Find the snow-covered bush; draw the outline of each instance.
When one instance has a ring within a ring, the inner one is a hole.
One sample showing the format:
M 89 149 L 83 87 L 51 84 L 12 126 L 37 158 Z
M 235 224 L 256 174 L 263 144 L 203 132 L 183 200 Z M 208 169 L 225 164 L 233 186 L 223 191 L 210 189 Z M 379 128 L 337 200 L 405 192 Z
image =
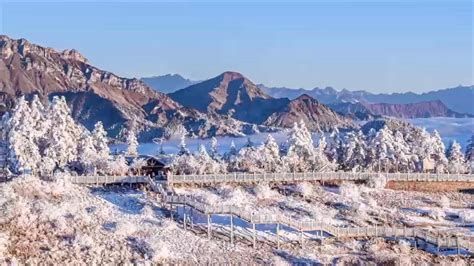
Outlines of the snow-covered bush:
M 280 194 L 276 191 L 272 190 L 270 186 L 267 184 L 257 184 L 253 189 L 253 194 L 258 198 L 256 199 L 265 200 L 274 199 L 278 197 L 279 195 Z
M 450 207 L 450 199 L 446 196 L 443 195 L 440 199 L 438 204 L 440 207 L 445 209 Z
M 458 214 L 460 218 L 463 223 L 474 223 L 474 210 L 466 209 L 467 210 L 460 211 Z
M 312 184 L 307 182 L 301 182 L 303 183 L 298 183 L 296 187 L 296 191 L 300 193 L 304 198 L 310 197 L 314 192 L 314 188 Z
M 371 176 L 367 181 L 367 186 L 378 190 L 383 189 L 386 187 L 387 182 L 387 178 L 382 174 L 383 175 L 375 176 Z
M 443 220 L 446 216 L 446 214 L 444 210 L 435 208 L 429 211 L 428 216 L 433 219 L 439 221 Z
M 339 188 L 339 192 L 342 197 L 349 200 L 354 201 L 358 201 L 361 197 L 360 191 L 359 190 L 359 186 L 356 185 L 352 183 L 343 183 Z

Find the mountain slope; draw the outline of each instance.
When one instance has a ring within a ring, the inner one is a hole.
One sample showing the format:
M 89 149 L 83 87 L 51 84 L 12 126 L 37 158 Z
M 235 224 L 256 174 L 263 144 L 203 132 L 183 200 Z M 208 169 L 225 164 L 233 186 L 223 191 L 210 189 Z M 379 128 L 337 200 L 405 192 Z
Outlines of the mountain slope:
M 316 131 L 320 130 L 323 131 L 329 131 L 338 128 L 356 128 L 355 124 L 349 119 L 341 116 L 323 104 L 320 103 L 310 96 L 304 94 L 288 103 L 286 107 L 281 111 L 274 113 L 263 123 L 268 126 L 287 128 L 292 127 L 294 123 L 303 120 L 311 131 Z
M 351 119 L 356 120 L 361 120 L 365 121 L 375 119 L 375 118 L 379 118 L 381 116 L 374 114 L 368 107 L 363 104 L 359 102 L 354 103 L 346 102 L 340 102 L 336 103 L 331 103 L 326 105 L 340 115 L 351 118 Z
M 155 90 L 165 93 L 171 93 L 183 88 L 190 86 L 198 82 L 199 81 L 193 81 L 185 78 L 178 74 L 169 74 L 161 76 L 145 77 L 139 79 L 149 86 Z
M 239 120 L 251 123 L 259 124 L 263 122 L 272 114 L 285 106 L 290 101 L 287 99 L 274 99 L 265 93 L 249 80 L 239 73 L 235 72 L 225 72 L 220 75 L 211 79 L 198 83 L 170 94 L 169 95 L 172 99 L 185 106 L 193 108 L 203 112 L 213 112 L 221 114 L 227 114 Z
M 87 59 L 74 50 L 68 50 L 61 52 L 30 43 L 24 39 L 15 40 L 5 36 L 0 36 L 0 81 L 1 101 L 8 107 L 16 96 L 38 94 L 44 101 L 55 95 L 61 95 L 66 97 L 71 108 L 73 116 L 89 128 L 98 120 L 102 120 L 113 137 L 117 136 L 123 127 L 133 122 L 140 131 L 151 132 L 157 136 L 163 134 L 172 135 L 174 129 L 181 132 L 183 127 L 192 134 L 207 136 L 213 132 L 237 132 L 244 128 L 252 127 L 225 117 L 208 117 L 204 114 L 185 108 L 164 94 L 152 89 L 139 80 L 123 78 L 106 71 L 97 68 L 88 63 Z M 220 128 L 230 125 L 232 129 Z
M 383 103 L 402 104 L 415 103 L 440 100 L 450 109 L 456 112 L 474 114 L 474 86 L 461 86 L 418 94 L 413 92 L 384 94 L 376 94 L 365 91 L 353 91 L 345 90 L 337 91 L 329 87 L 324 89 L 319 88 L 315 88 L 311 90 L 283 88 L 272 88 L 259 85 L 265 92 L 274 97 L 286 97 L 293 99 L 303 94 L 307 94 L 317 99 L 321 102 L 326 104 L 330 103 L 345 102 Z
M 375 114 L 400 118 L 418 118 L 441 117 L 457 117 L 455 118 L 473 117 L 473 115 L 463 114 L 453 111 L 447 107 L 439 100 L 434 101 L 430 101 L 417 103 L 401 104 L 391 104 L 387 103 L 369 104 L 365 104 L 368 110 Z

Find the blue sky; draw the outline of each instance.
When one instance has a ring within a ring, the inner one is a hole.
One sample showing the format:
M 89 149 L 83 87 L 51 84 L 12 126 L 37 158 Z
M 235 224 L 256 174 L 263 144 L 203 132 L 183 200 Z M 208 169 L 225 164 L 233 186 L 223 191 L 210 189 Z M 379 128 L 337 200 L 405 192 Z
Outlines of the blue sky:
M 92 64 L 126 77 L 136 77 L 174 73 L 179 73 L 192 79 L 206 79 L 227 70 L 239 71 L 255 82 L 273 86 L 303 87 L 308 88 L 330 86 L 337 88 L 362 89 L 377 92 L 425 91 L 463 85 L 473 85 L 473 7 L 471 1 L 287 1 L 193 1 L 148 1 L 144 2 L 120 1 L 96 3 L 91 2 L 45 1 L 14 2 L 2 0 L 1 9 L 0 32 L 15 38 L 23 37 L 33 42 L 58 49 L 75 48 L 88 58 Z

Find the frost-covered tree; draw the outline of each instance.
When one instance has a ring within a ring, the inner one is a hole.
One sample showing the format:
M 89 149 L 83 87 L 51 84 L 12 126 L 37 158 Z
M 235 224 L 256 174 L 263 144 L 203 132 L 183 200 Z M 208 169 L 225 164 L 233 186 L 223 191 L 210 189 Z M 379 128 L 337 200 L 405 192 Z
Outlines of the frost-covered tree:
M 5 124 L 4 129 L 6 135 L 6 139 L 9 147 L 8 161 L 12 168 L 16 172 L 21 172 L 30 170 L 35 171 L 41 161 L 41 156 L 40 151 L 36 142 L 36 132 L 34 128 L 35 124 L 31 114 L 31 109 L 24 97 L 20 97 L 17 101 L 11 115 L 6 115 L 4 121 Z
M 9 164 L 14 172 L 22 172 L 26 170 L 30 170 L 43 175 L 50 174 L 57 169 L 61 170 L 65 170 L 71 166 L 75 169 L 82 168 L 84 173 L 89 173 L 98 168 L 100 160 L 101 154 L 107 154 L 104 164 L 107 164 L 108 150 L 106 139 L 103 143 L 103 149 L 98 149 L 94 137 L 101 134 L 95 134 L 91 135 L 84 127 L 77 124 L 72 118 L 64 97 L 54 97 L 51 104 L 46 107 L 43 106 L 38 97 L 34 96 L 29 106 L 24 98 L 19 98 L 11 114 L 4 117 L 5 133 L 9 147 Z M 103 134 L 105 136 L 105 130 Z
M 403 135 L 401 131 L 396 131 L 393 140 L 394 140 L 393 144 L 394 160 L 393 167 L 395 168 L 395 172 L 401 172 L 399 171 L 406 172 L 411 171 L 412 165 L 410 162 L 411 158 L 408 144 L 406 142 Z
M 317 151 L 314 146 L 311 134 L 302 120 L 300 123 L 295 123 L 292 129 L 290 130 L 287 141 L 287 153 L 284 159 L 285 162 L 288 166 L 290 171 L 295 172 L 300 172 L 313 171 L 325 166 L 328 162 L 327 158 L 322 157 Z
M 138 156 L 138 148 L 139 144 L 137 138 L 133 129 L 131 127 L 128 131 L 126 140 L 127 144 L 127 155 L 132 156 Z
M 438 131 L 434 130 L 431 137 L 432 137 L 432 152 L 431 156 L 435 161 L 435 166 L 436 172 L 445 172 L 447 168 L 448 161 L 445 154 L 445 146 Z
M 345 137 L 344 144 L 342 150 L 342 161 L 341 159 L 343 169 L 347 170 L 356 171 L 361 171 L 366 168 L 367 164 L 367 147 L 363 133 L 360 131 L 355 132 L 349 132 Z
M 47 133 L 47 141 L 48 139 L 47 147 L 44 152 L 45 156 L 49 158 L 56 163 L 56 167 L 63 168 L 69 163 L 77 159 L 77 144 L 84 128 L 81 127 L 75 123 L 70 114 L 69 108 L 64 97 L 54 97 L 50 109 L 48 110 L 47 117 L 51 122 L 52 126 Z
M 269 134 L 264 144 L 260 149 L 262 160 L 263 158 L 262 166 L 266 172 L 280 172 L 285 170 L 285 166 L 283 161 L 280 155 L 280 148 L 273 136 Z
M 466 147 L 465 157 L 467 161 L 474 161 L 474 133 L 468 141 L 468 143 Z
M 453 141 L 448 149 L 447 153 L 448 161 L 449 159 L 449 164 L 448 169 L 449 173 L 466 173 L 468 170 L 468 166 L 465 160 L 464 155 L 462 152 L 460 144 L 455 141 Z
M 198 153 L 195 157 L 197 162 L 197 166 L 198 166 L 196 173 L 199 174 L 209 174 L 220 173 L 224 171 L 226 167 L 213 159 L 207 152 L 205 146 L 201 144 L 199 147 Z
M 216 138 L 214 137 L 213 136 L 210 140 L 210 155 L 213 159 L 214 158 L 218 157 L 218 142 Z
M 331 163 L 339 163 L 341 162 L 342 154 L 342 148 L 341 150 L 342 142 L 338 131 L 337 129 L 333 131 L 332 131 L 328 139 L 325 151 L 325 153 Z
M 94 145 L 94 140 L 92 136 L 90 136 L 89 132 L 85 131 L 82 134 L 78 144 L 78 160 L 77 158 L 79 164 L 82 169 L 82 173 L 89 174 L 96 174 L 96 167 L 98 160 L 99 155 Z
M 190 154 L 189 150 L 187 149 L 186 142 L 186 135 L 183 133 L 180 138 L 180 141 L 178 145 L 178 155 L 189 154 Z
M 382 171 L 389 171 L 392 167 L 395 162 L 395 158 L 394 141 L 391 130 L 385 126 L 378 131 L 373 139 L 369 142 L 368 149 L 370 153 L 373 157 L 371 158 L 369 164 L 373 170 Z
M 110 154 L 110 149 L 108 145 L 107 133 L 105 130 L 101 121 L 100 121 L 96 123 L 92 132 L 92 138 L 93 144 L 98 154 L 99 158 L 107 160 L 109 158 Z

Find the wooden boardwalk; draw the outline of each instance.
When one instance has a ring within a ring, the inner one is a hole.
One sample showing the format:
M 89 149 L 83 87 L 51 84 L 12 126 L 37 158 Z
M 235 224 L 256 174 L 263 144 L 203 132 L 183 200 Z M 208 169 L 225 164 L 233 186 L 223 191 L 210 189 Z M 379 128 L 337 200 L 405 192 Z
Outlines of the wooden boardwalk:
M 474 182 L 474 174 L 442 174 L 420 173 L 364 173 L 342 172 L 308 172 L 306 173 L 232 173 L 220 174 L 198 175 L 168 175 L 166 178 L 168 185 L 180 184 L 199 185 L 225 183 L 254 183 L 277 182 L 290 182 L 313 181 L 318 181 L 322 182 L 329 181 L 366 181 L 373 178 L 386 177 L 388 181 L 410 181 L 433 182 Z
M 79 184 L 99 185 L 104 184 L 147 184 L 156 192 L 163 204 L 170 207 L 170 211 L 177 205 L 200 212 L 208 217 L 207 229 L 209 238 L 212 234 L 212 215 L 226 215 L 239 218 L 252 226 L 252 240 L 255 248 L 257 236 L 255 228 L 257 224 L 277 225 L 276 235 L 278 248 L 280 247 L 280 225 L 288 227 L 301 234 L 300 242 L 302 246 L 309 231 L 318 231 L 327 235 L 332 238 L 344 238 L 401 237 L 418 239 L 434 246 L 438 249 L 446 248 L 459 250 L 463 249 L 474 254 L 474 237 L 465 236 L 447 235 L 441 231 L 431 231 L 421 227 L 395 227 L 377 226 L 355 227 L 341 227 L 328 224 L 315 220 L 299 220 L 281 215 L 262 215 L 246 211 L 236 206 L 211 206 L 198 201 L 189 196 L 176 195 L 166 190 L 168 184 L 176 184 L 167 180 L 158 182 L 147 176 L 79 176 L 73 177 L 72 182 Z M 370 174 L 346 175 L 339 174 L 335 175 L 323 175 L 326 173 L 313 173 L 303 176 L 294 174 L 291 178 L 284 174 L 265 176 L 265 177 L 250 175 L 252 182 L 247 182 L 248 178 L 240 179 L 246 181 L 236 183 L 256 183 L 265 181 L 280 182 L 321 180 L 321 176 L 325 180 L 365 180 L 372 177 Z M 438 182 L 460 180 L 466 181 L 472 175 L 450 175 L 414 174 L 412 178 L 417 176 L 418 180 L 434 181 Z M 234 225 L 231 224 L 230 237 L 232 244 L 234 241 Z M 387 177 L 393 180 L 406 180 L 395 175 Z M 183 224 L 186 228 L 187 220 L 185 211 L 183 217 Z M 215 183 L 209 181 L 210 175 L 206 175 L 202 180 L 208 180 L 205 182 Z M 227 175 L 220 180 L 228 180 Z M 186 185 L 188 179 L 184 179 Z
M 370 226 L 362 227 L 342 227 L 330 225 L 317 220 L 307 220 L 303 221 L 294 219 L 283 215 L 262 215 L 245 211 L 244 209 L 234 206 L 211 206 L 200 202 L 189 196 L 170 195 L 164 188 L 162 184 L 158 184 L 151 179 L 147 180 L 154 191 L 158 192 L 163 203 L 170 205 L 179 205 L 190 208 L 207 216 L 209 238 L 212 233 L 211 217 L 214 215 L 229 215 L 232 222 L 232 217 L 237 217 L 251 225 L 253 230 L 253 245 L 256 246 L 256 237 L 255 224 L 277 224 L 277 244 L 279 249 L 280 243 L 279 229 L 280 225 L 286 226 L 300 233 L 300 243 L 303 247 L 304 237 L 307 232 L 314 231 L 324 232 L 334 238 L 346 238 L 399 237 L 419 239 L 427 243 L 434 245 L 438 249 L 443 248 L 458 249 L 456 250 L 464 249 L 470 253 L 474 253 L 474 238 L 466 236 L 447 235 L 440 231 L 430 231 L 425 228 L 405 227 Z M 234 242 L 233 235 L 233 224 L 231 224 L 231 230 L 230 234 L 231 242 Z M 185 212 L 183 212 L 183 224 L 186 226 L 187 221 Z

